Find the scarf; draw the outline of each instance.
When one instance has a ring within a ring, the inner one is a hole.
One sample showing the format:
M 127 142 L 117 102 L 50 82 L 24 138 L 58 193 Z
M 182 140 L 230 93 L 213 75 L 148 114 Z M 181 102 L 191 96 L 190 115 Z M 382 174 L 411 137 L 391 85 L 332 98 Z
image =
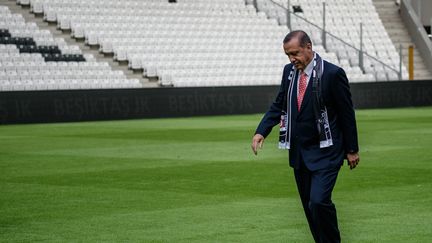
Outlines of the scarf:
M 324 66 L 324 60 L 316 53 L 314 53 L 312 76 L 312 95 L 314 115 L 320 140 L 320 148 L 325 148 L 333 145 L 331 131 L 328 119 L 327 109 L 324 104 L 321 92 L 321 82 Z M 285 102 L 287 109 L 282 111 L 280 126 L 279 143 L 279 149 L 290 149 L 291 139 L 291 119 L 292 117 L 291 104 L 293 93 L 294 82 L 293 78 L 298 76 L 298 71 L 293 64 L 288 79 L 289 86 Z

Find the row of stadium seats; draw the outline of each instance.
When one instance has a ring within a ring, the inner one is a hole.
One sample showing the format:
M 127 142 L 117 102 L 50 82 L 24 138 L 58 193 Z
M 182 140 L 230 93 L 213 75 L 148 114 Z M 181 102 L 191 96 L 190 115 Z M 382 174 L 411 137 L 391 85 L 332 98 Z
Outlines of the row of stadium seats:
M 122 71 L 113 71 L 107 62 L 97 62 L 92 54 L 88 54 L 83 55 L 78 46 L 68 46 L 63 38 L 53 38 L 49 31 L 40 31 L 35 23 L 26 23 L 21 15 L 17 14 L 11 14 L 9 9 L 0 5 L 1 18 L 0 27 L 0 91 L 31 90 L 64 89 L 90 89 L 113 88 L 139 88 L 143 86 L 138 79 L 127 79 L 125 75 Z M 42 45 L 48 43 L 52 45 Z
M 359 65 L 357 54 L 360 47 L 360 23 L 363 23 L 363 50 L 368 54 L 365 67 L 365 71 L 369 73 L 373 73 L 379 70 L 385 71 L 384 75 L 376 78 L 379 80 L 397 80 L 397 73 L 393 70 L 399 70 L 400 60 L 399 54 L 392 42 L 385 29 L 371 0 L 358 1 L 352 0 L 325 0 L 326 8 L 326 30 L 339 38 L 334 38 L 328 35 L 326 40 L 327 50 L 337 53 L 338 59 L 348 59 L 351 65 Z M 321 27 L 323 26 L 323 2 L 320 0 L 290 0 L 291 7 L 296 6 L 302 10 L 297 12 L 291 16 L 291 26 L 295 29 L 304 29 L 310 33 L 316 33 L 311 35 L 313 42 L 320 45 L 323 44 L 322 32 L 308 22 Z M 287 7 L 287 1 L 283 0 L 257 0 L 259 10 L 265 12 L 271 17 L 279 20 L 279 23 L 287 24 L 286 10 L 276 4 Z M 406 68 L 403 64 L 402 70 L 404 79 L 408 76 Z M 339 39 L 343 39 L 346 43 L 342 43 Z M 382 63 L 376 61 L 374 58 L 379 59 Z
M 19 14 L 12 14 L 9 9 L 1 8 L 3 9 L 1 14 L 0 21 L 0 28 L 3 32 L 3 36 L 11 39 L 4 39 L 2 43 L 8 44 L 25 45 L 27 44 L 41 46 L 57 46 L 60 50 L 62 54 L 75 54 L 77 55 L 82 53 L 78 46 L 74 45 L 72 46 L 68 46 L 63 38 L 54 38 L 49 30 L 40 30 L 36 24 L 32 22 L 28 23 L 25 22 L 23 17 Z
M 186 70 L 197 79 L 205 81 L 192 81 L 193 85 L 206 85 L 207 81 L 214 84 L 225 85 L 229 75 L 235 80 L 242 80 L 241 76 L 249 82 L 256 80 L 256 84 L 278 84 L 283 66 L 289 61 L 282 51 L 281 40 L 289 30 L 284 26 L 279 26 L 275 19 L 268 19 L 262 11 L 257 13 L 253 5 L 245 5 L 244 1 L 180 1 L 176 3 L 128 0 L 120 2 L 112 0 L 94 1 L 75 0 L 71 1 L 56 1 L 38 0 L 33 2 L 33 11 L 37 4 L 42 4 L 44 17 L 48 21 L 57 21 L 58 28 L 71 31 L 71 35 L 76 38 L 84 38 L 87 45 L 98 45 L 102 53 L 113 53 L 116 61 L 128 61 L 130 69 L 143 70 L 143 74 L 149 77 L 158 77 L 161 85 L 189 86 L 190 76 L 184 77 L 181 70 Z M 371 81 L 371 75 L 364 75 L 359 68 L 351 68 L 351 62 L 340 61 L 338 56 L 333 53 L 328 53 L 318 45 L 316 49 L 331 61 L 344 65 L 353 81 Z M 227 60 L 236 60 L 233 64 L 234 70 L 220 67 L 219 63 L 228 63 Z M 263 68 L 270 70 L 263 72 L 255 72 Z M 173 63 L 184 63 L 187 67 Z M 246 63 L 250 65 L 236 65 Z M 194 67 L 188 70 L 187 66 Z M 235 72 L 242 74 L 237 76 Z
M 12 36 L 7 29 L 0 29 L 0 44 L 3 45 L 12 45 L 10 46 L 16 45 L 20 53 L 40 53 L 45 60 L 46 61 L 77 61 L 77 62 L 81 61 L 85 61 L 83 55 L 79 54 L 62 54 L 60 49 L 56 46 L 37 46 L 35 42 L 32 38 L 28 37 L 12 37 Z
M 30 0 L 31 10 L 35 13 L 43 13 L 45 21 L 56 21 L 59 28 L 65 30 L 71 30 L 71 35 L 76 38 L 84 38 L 87 45 L 98 45 L 102 53 L 113 53 L 115 61 L 128 61 L 130 69 L 143 70 L 143 75 L 150 77 L 157 77 L 162 85 L 185 86 L 267 84 L 278 84 L 283 66 L 289 61 L 281 50 L 281 40 L 289 30 L 284 26 L 279 26 L 275 19 L 267 19 L 265 12 L 256 12 L 252 5 L 245 5 L 243 1 L 179 1 L 172 3 L 165 1 L 127 0 L 120 2 L 112 0 L 92 1 L 76 0 L 66 1 Z M 384 67 L 375 59 L 364 59 L 366 75 L 360 70 L 357 50 L 348 47 L 331 38 L 327 38 L 328 53 L 321 45 L 319 31 L 313 31 L 309 27 L 314 43 L 314 48 L 326 59 L 342 66 L 352 82 L 397 79 L 397 75 L 394 71 Z M 21 36 L 39 31 L 37 28 L 19 25 L 21 17 L 12 14 L 7 27 L 17 26 L 20 31 L 12 30 L 15 34 Z M 394 56 L 395 52 L 387 49 L 385 45 L 379 47 L 372 42 L 365 42 L 365 50 L 369 51 L 376 47 L 380 50 L 379 56 L 385 58 L 392 66 L 396 65 Z M 292 24 L 296 25 L 309 28 L 294 17 Z M 371 36 L 377 36 L 378 28 L 367 32 Z M 330 18 L 332 25 L 340 24 L 337 18 Z M 355 39 L 356 34 L 349 34 L 350 38 Z M 314 14 L 318 8 L 313 7 Z M 2 23 L 0 18 L 0 28 Z
M 54 76 L 49 79 L 31 80 L 27 79 L 23 81 L 19 79 L 15 80 L 14 79 L 6 80 L 0 79 L 1 84 L 0 87 L 0 91 L 15 91 L 38 90 L 58 90 L 81 89 L 109 89 L 132 88 L 140 88 L 141 86 L 139 80 L 135 79 L 99 79 L 93 79 L 95 80 L 87 79 L 62 79 L 61 76 Z

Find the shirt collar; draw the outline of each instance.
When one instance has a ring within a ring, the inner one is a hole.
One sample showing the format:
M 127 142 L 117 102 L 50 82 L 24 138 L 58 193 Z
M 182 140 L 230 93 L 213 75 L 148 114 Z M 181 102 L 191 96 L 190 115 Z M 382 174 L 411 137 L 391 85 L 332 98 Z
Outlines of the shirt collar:
M 315 53 L 314 52 L 314 56 L 313 58 L 309 63 L 304 70 L 304 72 L 308 75 L 306 76 L 311 77 L 312 72 L 314 64 L 313 65 L 315 57 Z

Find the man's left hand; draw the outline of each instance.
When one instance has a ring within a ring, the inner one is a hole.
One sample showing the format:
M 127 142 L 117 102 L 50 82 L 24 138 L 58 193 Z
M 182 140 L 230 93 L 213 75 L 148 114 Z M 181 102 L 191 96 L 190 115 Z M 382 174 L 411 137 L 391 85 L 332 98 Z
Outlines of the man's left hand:
M 360 160 L 359 154 L 357 152 L 355 153 L 348 153 L 347 156 L 348 164 L 350 167 L 350 169 L 354 169 L 358 164 Z

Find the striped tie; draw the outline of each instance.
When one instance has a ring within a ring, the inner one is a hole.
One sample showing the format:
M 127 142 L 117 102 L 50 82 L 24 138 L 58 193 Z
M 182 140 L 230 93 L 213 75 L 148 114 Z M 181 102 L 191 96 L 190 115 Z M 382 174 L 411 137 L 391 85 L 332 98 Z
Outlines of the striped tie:
M 307 86 L 307 74 L 303 72 L 302 72 L 300 76 L 299 83 L 299 89 L 297 99 L 298 111 L 300 111 L 301 106 L 304 96 Z

